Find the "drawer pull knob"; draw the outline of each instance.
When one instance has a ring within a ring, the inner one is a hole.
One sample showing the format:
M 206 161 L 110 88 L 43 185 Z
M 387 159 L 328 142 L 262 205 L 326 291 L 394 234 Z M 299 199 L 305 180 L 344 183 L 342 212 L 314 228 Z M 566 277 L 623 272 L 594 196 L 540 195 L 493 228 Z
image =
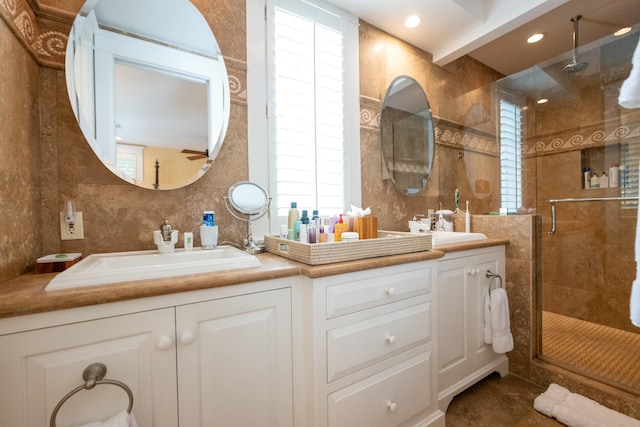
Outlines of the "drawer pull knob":
M 390 412 L 395 412 L 397 409 L 397 403 L 392 401 L 388 401 L 387 403 L 387 407 Z
M 173 344 L 173 342 L 172 338 L 166 335 L 163 335 L 159 340 L 157 345 L 160 350 L 167 350 L 171 348 Z
M 387 335 L 386 339 L 389 344 L 394 344 L 396 341 L 396 336 L 392 334 L 388 334 L 390 335 Z
M 188 330 L 187 330 L 183 332 L 180 339 L 181 343 L 186 345 L 191 343 L 194 339 L 194 336 L 192 332 Z
M 387 289 L 386 294 L 390 296 L 392 296 L 396 294 L 396 289 L 393 287 L 391 287 Z

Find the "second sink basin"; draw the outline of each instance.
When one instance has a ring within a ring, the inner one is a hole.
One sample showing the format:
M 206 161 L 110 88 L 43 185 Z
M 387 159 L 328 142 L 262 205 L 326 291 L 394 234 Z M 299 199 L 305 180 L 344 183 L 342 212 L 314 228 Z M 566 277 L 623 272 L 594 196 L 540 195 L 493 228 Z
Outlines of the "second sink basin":
M 461 232 L 439 231 L 431 232 L 432 236 L 432 246 L 435 248 L 442 246 L 459 243 L 469 242 L 488 239 L 486 235 L 482 233 L 469 233 Z
M 167 254 L 158 254 L 157 250 L 94 254 L 90 255 L 53 278 L 46 287 L 46 291 L 75 288 L 129 281 L 179 276 L 192 274 L 258 267 L 260 263 L 255 256 L 231 246 L 220 246 L 211 250 L 203 250 L 195 247 L 191 252 L 178 249 L 173 253 Z

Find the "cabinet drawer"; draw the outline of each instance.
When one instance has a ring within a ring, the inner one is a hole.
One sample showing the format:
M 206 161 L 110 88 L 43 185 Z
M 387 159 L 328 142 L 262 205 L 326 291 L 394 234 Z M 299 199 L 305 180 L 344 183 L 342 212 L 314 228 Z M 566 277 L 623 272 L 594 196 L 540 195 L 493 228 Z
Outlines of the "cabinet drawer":
M 410 420 L 429 408 L 432 399 L 431 376 L 431 351 L 426 351 L 421 354 L 384 371 L 329 395 L 328 400 L 328 427 L 352 427 L 356 426 L 383 427 L 407 425 Z
M 398 353 L 431 340 L 431 302 L 428 302 L 345 326 L 327 331 L 327 381 L 330 382 L 363 368 L 394 353 Z
M 356 311 L 431 292 L 432 280 L 432 267 L 408 271 L 404 271 L 396 273 L 327 286 L 326 291 L 326 315 L 328 319 Z

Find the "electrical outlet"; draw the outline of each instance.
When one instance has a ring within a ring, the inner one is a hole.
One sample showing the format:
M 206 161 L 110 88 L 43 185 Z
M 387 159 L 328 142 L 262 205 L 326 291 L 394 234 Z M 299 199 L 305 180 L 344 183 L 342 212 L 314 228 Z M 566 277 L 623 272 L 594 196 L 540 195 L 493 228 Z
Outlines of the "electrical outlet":
M 61 240 L 77 240 L 84 239 L 83 219 L 82 212 L 75 212 L 75 221 L 72 228 L 65 220 L 66 216 L 65 212 L 60 212 L 60 224 Z

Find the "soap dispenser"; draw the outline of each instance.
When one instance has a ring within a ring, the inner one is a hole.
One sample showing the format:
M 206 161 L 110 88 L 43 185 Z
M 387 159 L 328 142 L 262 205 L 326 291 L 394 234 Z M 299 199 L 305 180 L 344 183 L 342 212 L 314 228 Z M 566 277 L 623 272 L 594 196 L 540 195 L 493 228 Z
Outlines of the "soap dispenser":
M 158 253 L 162 254 L 173 253 L 175 248 L 175 244 L 177 243 L 179 234 L 178 230 L 173 230 L 172 226 L 169 223 L 168 219 L 165 219 L 162 225 L 160 225 L 159 230 L 153 231 L 154 242 L 158 248 Z
M 348 226 L 348 225 L 343 222 L 343 216 L 344 215 L 340 214 L 339 221 L 335 225 L 335 241 L 337 242 L 342 241 L 342 233 L 347 232 L 349 231 Z

